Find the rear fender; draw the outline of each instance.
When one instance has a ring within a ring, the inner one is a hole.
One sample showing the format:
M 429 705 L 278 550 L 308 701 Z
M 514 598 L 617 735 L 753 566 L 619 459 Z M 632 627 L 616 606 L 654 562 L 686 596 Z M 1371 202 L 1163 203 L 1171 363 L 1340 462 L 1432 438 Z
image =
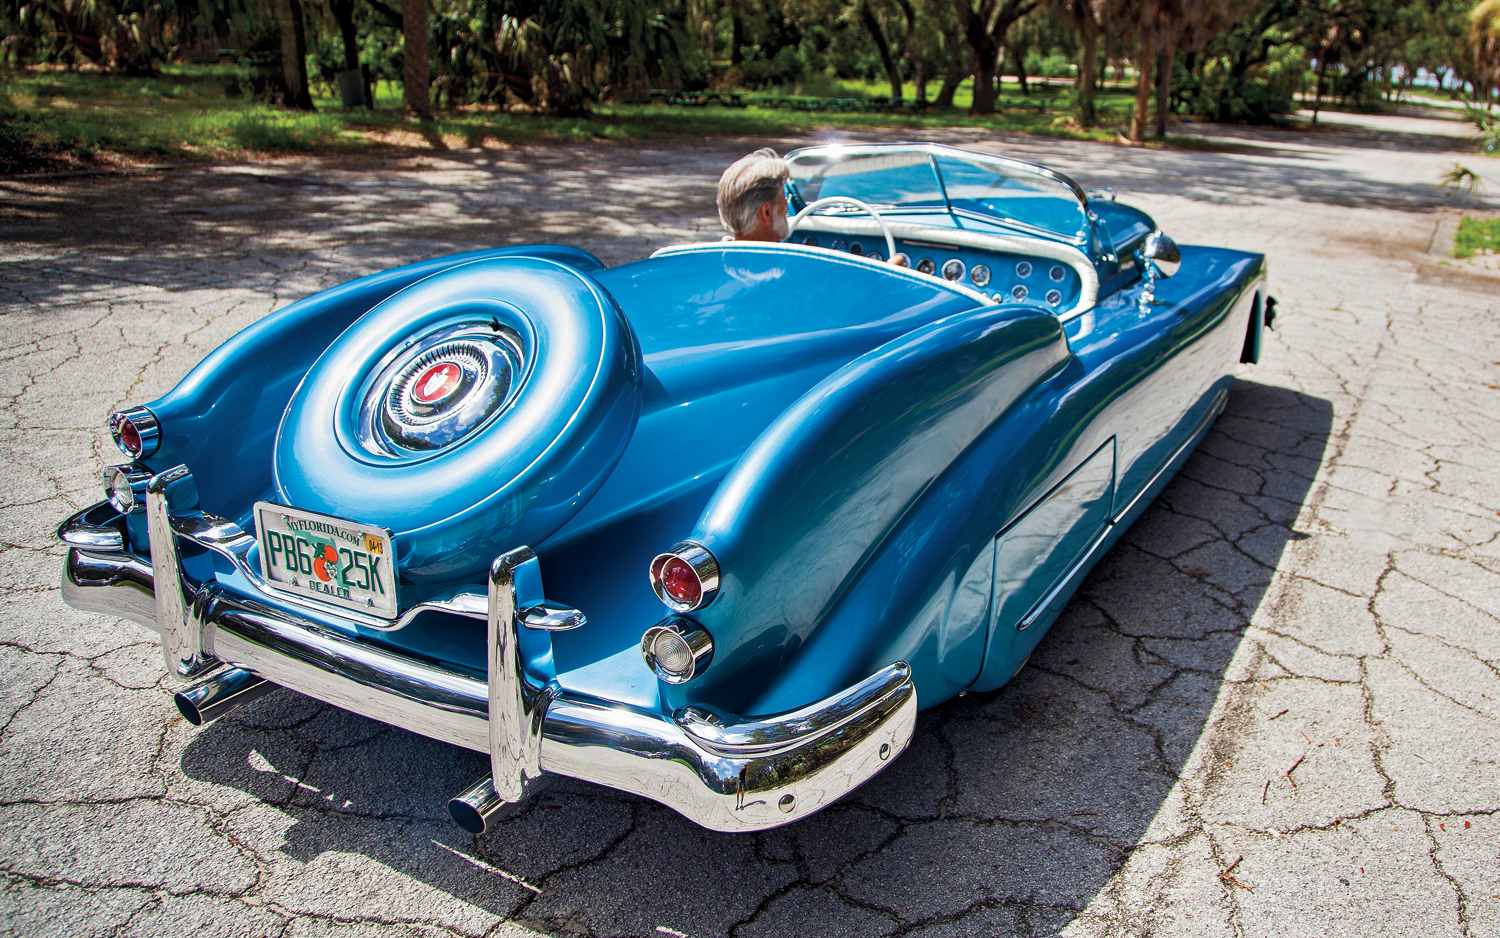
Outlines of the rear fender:
M 856 359 L 811 389 L 762 433 L 726 477 L 706 507 L 691 537 L 713 551 L 723 571 L 719 598 L 695 615 L 715 639 L 714 663 L 699 679 L 663 691 L 670 704 L 703 703 L 749 713 L 855 584 L 861 572 L 911 513 L 940 508 L 950 517 L 966 515 L 972 491 L 935 484 L 1035 385 L 1068 362 L 1068 349 L 1056 316 L 1029 307 L 1001 306 L 960 313 L 919 328 Z M 955 544 L 915 542 L 898 546 L 914 565 L 966 568 L 976 560 Z M 813 683 L 838 684 L 850 655 L 826 660 Z M 863 628 L 878 635 L 884 621 L 866 621 Z M 919 530 L 942 540 L 941 529 L 922 525 Z M 987 539 L 975 537 L 973 551 L 982 551 Z

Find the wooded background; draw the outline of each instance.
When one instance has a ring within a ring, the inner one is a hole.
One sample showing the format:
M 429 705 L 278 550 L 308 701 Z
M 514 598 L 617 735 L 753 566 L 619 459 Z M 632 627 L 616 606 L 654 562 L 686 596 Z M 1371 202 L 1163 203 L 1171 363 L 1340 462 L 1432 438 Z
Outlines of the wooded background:
M 1169 114 L 1193 114 L 1220 121 L 1267 121 L 1294 109 L 1297 94 L 1365 108 L 1424 88 L 1492 108 L 1500 78 L 1500 0 L 841 0 L 298 0 L 0 0 L 0 63 L 7 67 L 85 68 L 147 76 L 173 62 L 235 61 L 267 77 L 255 91 L 287 108 L 312 109 L 309 81 L 355 89 L 382 80 L 401 82 L 406 108 L 420 117 L 472 105 L 558 115 L 581 114 L 600 102 L 638 100 L 652 90 L 774 89 L 817 95 L 836 79 L 861 78 L 882 83 L 888 99 L 909 108 L 951 108 L 959 85 L 972 78 L 970 114 L 992 113 L 1003 74 L 1029 95 L 1040 81 L 1054 94 L 1067 94 L 1077 124 L 1087 129 L 1097 121 L 1095 95 L 1103 83 L 1134 83 L 1131 137 L 1164 134 Z

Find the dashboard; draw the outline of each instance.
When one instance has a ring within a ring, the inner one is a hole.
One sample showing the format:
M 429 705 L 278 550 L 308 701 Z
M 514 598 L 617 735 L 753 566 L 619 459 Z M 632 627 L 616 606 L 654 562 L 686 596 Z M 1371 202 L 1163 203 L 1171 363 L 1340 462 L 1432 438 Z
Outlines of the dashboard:
M 996 303 L 1025 303 L 1060 313 L 1077 303 L 1082 285 L 1077 272 L 1067 265 L 1054 260 L 1010 253 L 982 251 L 931 242 L 896 238 L 897 249 L 909 257 L 912 268 L 922 273 L 963 284 L 988 295 Z M 822 232 L 797 232 L 791 241 L 868 257 L 875 260 L 887 260 L 885 239 L 878 237 Z

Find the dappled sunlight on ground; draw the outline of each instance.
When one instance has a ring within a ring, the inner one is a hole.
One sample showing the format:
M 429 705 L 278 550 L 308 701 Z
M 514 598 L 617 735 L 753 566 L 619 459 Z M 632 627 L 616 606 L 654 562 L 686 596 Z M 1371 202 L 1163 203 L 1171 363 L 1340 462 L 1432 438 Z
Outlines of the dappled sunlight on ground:
M 99 497 L 98 465 L 116 461 L 101 422 L 111 407 L 156 396 L 233 331 L 308 292 L 415 259 L 491 245 L 560 240 L 621 264 L 674 241 L 718 238 L 713 187 L 727 162 L 760 144 L 790 149 L 806 139 L 451 148 L 397 161 L 305 158 L 116 175 L 0 180 L 1 446 L 12 487 L 0 506 L 0 916 L 20 932 L 203 934 L 203 921 L 234 933 L 521 934 L 523 927 L 582 935 L 956 935 L 1066 932 L 1071 935 L 1281 935 L 1332 928 L 1366 936 L 1500 934 L 1500 886 L 1492 853 L 1500 830 L 1500 779 L 1492 745 L 1500 730 L 1500 396 L 1500 278 L 1433 255 L 1434 230 L 1452 198 L 1435 181 L 1455 159 L 1474 165 L 1489 180 L 1478 205 L 1497 207 L 1500 167 L 1430 120 L 1361 118 L 1357 127 L 1328 116 L 1324 130 L 1181 127 L 1205 146 L 1163 151 L 957 130 L 902 133 L 1045 161 L 1148 211 L 1178 240 L 1266 252 L 1281 316 L 1259 366 L 1244 368 L 1216 428 L 1153 507 L 1095 571 L 1019 679 L 998 693 L 957 699 L 922 716 L 911 751 L 845 802 L 799 825 L 754 836 L 712 835 L 647 801 L 564 781 L 479 839 L 448 823 L 443 802 L 484 771 L 484 759 L 280 691 L 200 730 L 176 717 L 153 636 L 132 624 L 63 608 L 57 595 L 56 521 Z

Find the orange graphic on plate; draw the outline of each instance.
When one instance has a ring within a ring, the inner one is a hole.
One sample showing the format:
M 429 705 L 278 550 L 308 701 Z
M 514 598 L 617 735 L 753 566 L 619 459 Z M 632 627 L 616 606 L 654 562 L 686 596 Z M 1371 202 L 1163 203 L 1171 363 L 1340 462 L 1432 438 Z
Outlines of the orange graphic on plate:
M 328 582 L 333 578 L 333 574 L 330 570 L 328 564 L 337 564 L 338 556 L 337 551 L 330 545 L 325 545 L 322 550 L 313 560 L 313 569 L 315 574 L 321 581 Z

